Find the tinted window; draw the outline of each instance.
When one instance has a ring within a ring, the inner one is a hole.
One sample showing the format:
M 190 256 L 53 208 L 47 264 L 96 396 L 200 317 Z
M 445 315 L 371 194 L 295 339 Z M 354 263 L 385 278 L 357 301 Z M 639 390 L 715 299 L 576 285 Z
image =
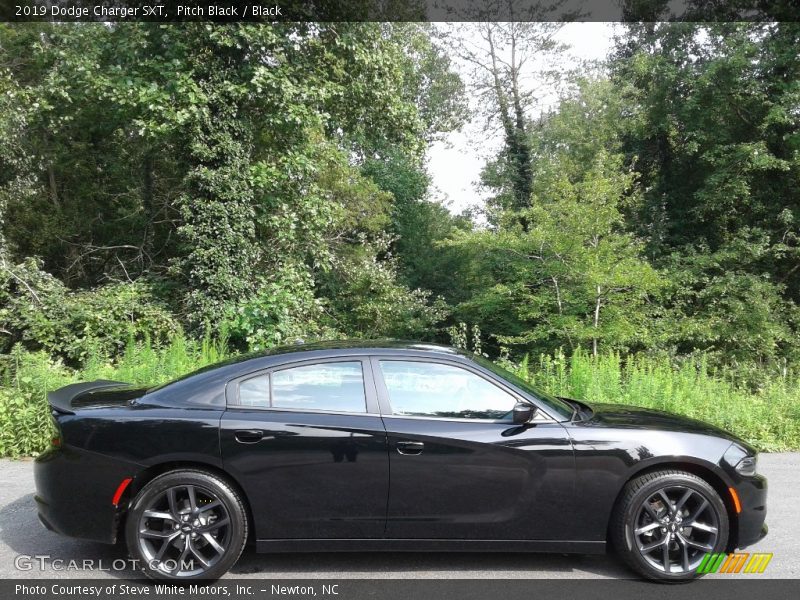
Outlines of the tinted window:
M 534 387 L 524 380 L 509 371 L 498 366 L 490 361 L 479 356 L 475 356 L 473 359 L 481 365 L 512 384 L 543 402 L 556 413 L 565 418 L 570 418 L 573 414 L 573 409 L 563 401 Z
M 261 375 L 242 381 L 239 385 L 239 404 L 245 406 L 266 407 L 270 407 L 269 392 L 269 375 Z
M 461 368 L 443 364 L 407 361 L 379 361 L 389 395 L 393 414 L 398 415 L 458 418 L 493 419 L 511 419 L 516 399 L 490 382 L 471 372 Z
M 307 409 L 329 411 L 356 412 L 366 413 L 366 401 L 361 362 L 335 362 L 290 368 L 278 371 L 272 373 L 272 408 Z

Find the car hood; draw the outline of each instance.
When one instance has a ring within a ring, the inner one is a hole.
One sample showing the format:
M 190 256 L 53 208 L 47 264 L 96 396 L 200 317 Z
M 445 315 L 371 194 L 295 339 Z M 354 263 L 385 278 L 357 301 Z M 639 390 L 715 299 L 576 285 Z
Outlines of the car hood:
M 745 445 L 743 441 L 732 434 L 718 427 L 699 420 L 658 410 L 624 405 L 601 403 L 588 403 L 582 402 L 592 410 L 591 416 L 585 423 L 600 426 L 622 428 L 647 429 L 693 433 L 721 437 Z

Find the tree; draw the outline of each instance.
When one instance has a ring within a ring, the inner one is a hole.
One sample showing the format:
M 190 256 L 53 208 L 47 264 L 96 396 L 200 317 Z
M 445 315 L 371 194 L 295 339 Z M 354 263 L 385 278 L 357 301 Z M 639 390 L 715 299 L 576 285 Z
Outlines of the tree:
M 647 345 L 650 334 L 648 323 L 652 300 L 662 286 L 661 278 L 642 256 L 642 244 L 625 231 L 620 207 L 634 182 L 630 173 L 620 173 L 621 158 L 600 153 L 580 181 L 572 182 L 562 177 L 550 182 L 546 196 L 535 196 L 535 205 L 523 213 L 531 225 L 526 229 L 513 220 L 519 215 L 507 215 L 500 231 L 485 230 L 457 238 L 455 244 L 468 244 L 481 255 L 484 269 L 491 272 L 494 282 L 458 307 L 457 314 L 462 320 L 478 323 L 483 331 L 493 331 L 500 343 L 524 346 L 528 350 L 549 351 L 567 343 L 572 349 L 588 344 L 596 355 L 600 347 L 630 349 Z
M 391 25 L 389 32 L 392 42 L 396 44 L 401 53 L 397 60 L 404 75 L 400 92 L 406 100 L 416 106 L 422 125 L 425 142 L 429 142 L 439 138 L 444 134 L 459 129 L 469 117 L 469 109 L 465 85 L 454 66 L 449 49 L 435 43 L 436 33 L 432 23 L 396 23 Z
M 560 23 L 515 21 L 509 22 L 483 22 L 453 25 L 444 36 L 458 57 L 471 68 L 471 81 L 478 109 L 486 119 L 486 128 L 499 124 L 502 128 L 504 143 L 502 156 L 508 185 L 507 194 L 501 193 L 498 198 L 502 207 L 519 210 L 530 206 L 532 186 L 531 154 L 529 125 L 532 110 L 542 98 L 544 88 L 554 81 L 555 71 L 553 67 L 559 52 L 563 47 L 554 37 L 561 27 Z
M 361 171 L 380 188 L 392 195 L 390 222 L 386 229 L 392 237 L 386 252 L 396 259 L 396 267 L 401 278 L 411 289 L 428 290 L 435 297 L 442 296 L 452 303 L 462 300 L 467 292 L 461 284 L 458 274 L 466 256 L 440 244 L 457 229 L 471 229 L 471 223 L 468 219 L 452 215 L 445 206 L 431 198 L 429 193 L 430 179 L 421 161 L 409 156 L 390 152 L 384 158 L 366 160 Z
M 611 71 L 627 106 L 623 147 L 642 184 L 643 202 L 628 221 L 647 242 L 647 252 L 656 265 L 670 269 L 673 278 L 687 285 L 664 304 L 688 321 L 670 330 L 683 333 L 673 341 L 682 353 L 698 347 L 741 358 L 746 347 L 748 358 L 766 362 L 786 353 L 796 325 L 797 302 L 800 298 L 800 242 L 797 225 L 800 215 L 800 117 L 797 113 L 800 29 L 796 23 L 633 23 L 620 41 Z M 736 327 L 719 327 L 719 294 L 729 299 L 727 310 L 742 311 L 723 318 L 739 324 L 752 323 L 753 297 L 761 294 L 765 322 L 775 318 L 768 335 L 745 336 L 759 344 L 744 343 Z M 719 264 L 726 264 L 724 277 L 719 271 Z
M 601 345 L 613 348 L 637 348 L 647 344 L 652 334 L 649 322 L 654 300 L 663 284 L 659 274 L 644 260 L 642 243 L 625 228 L 624 209 L 637 203 L 638 193 L 635 173 L 623 167 L 619 129 L 620 98 L 613 86 L 602 80 L 580 80 L 575 95 L 562 101 L 557 110 L 547 116 L 530 140 L 533 156 L 534 181 L 531 206 L 521 211 L 504 210 L 495 228 L 456 237 L 455 245 L 471 247 L 487 276 L 471 299 L 457 306 L 457 317 L 478 324 L 483 331 L 493 332 L 501 343 L 523 345 L 527 350 L 548 351 L 567 343 L 572 348 L 588 344 L 596 355 Z
M 427 139 L 458 123 L 459 81 L 422 26 L 332 22 L 313 23 L 211 25 L 195 23 L 163 27 L 156 24 L 31 24 L 4 30 L 0 51 L 2 99 L 0 158 L 0 202 L 5 206 L 3 231 L 11 257 L 41 256 L 44 268 L 74 289 L 145 280 L 190 327 L 201 329 L 235 316 L 286 315 L 287 323 L 309 322 L 309 331 L 324 331 L 319 314 L 310 308 L 336 260 L 353 253 L 365 235 L 368 241 L 380 238 L 390 222 L 393 198 L 362 173 L 362 163 L 395 153 L 420 162 Z M 291 290 L 302 301 L 277 308 L 263 299 L 269 290 Z M 253 322 L 241 326 L 243 332 L 264 329 Z M 295 326 L 277 324 L 275 332 L 297 331 Z

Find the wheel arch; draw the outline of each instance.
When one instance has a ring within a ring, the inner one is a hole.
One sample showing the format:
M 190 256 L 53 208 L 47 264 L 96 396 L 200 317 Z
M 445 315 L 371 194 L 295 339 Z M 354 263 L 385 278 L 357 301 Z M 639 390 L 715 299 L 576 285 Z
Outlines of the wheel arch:
M 737 547 L 738 539 L 738 516 L 729 489 L 729 485 L 713 464 L 695 459 L 685 458 L 671 458 L 660 462 L 641 464 L 632 470 L 621 484 L 613 504 L 606 537 L 607 542 L 610 542 L 610 527 L 613 515 L 617 510 L 624 493 L 625 488 L 630 481 L 645 474 L 668 469 L 684 471 L 700 477 L 713 487 L 720 497 L 725 507 L 729 521 L 729 534 L 727 550 L 731 551 Z
M 149 466 L 137 474 L 125 491 L 120 501 L 120 507 L 124 507 L 117 525 L 117 536 L 120 540 L 125 529 L 125 523 L 130 506 L 134 498 L 150 481 L 167 472 L 189 469 L 203 471 L 213 475 L 223 480 L 236 490 L 241 498 L 245 508 L 248 525 L 248 544 L 255 539 L 255 523 L 249 499 L 240 483 L 229 473 L 215 465 L 198 461 L 168 461 Z

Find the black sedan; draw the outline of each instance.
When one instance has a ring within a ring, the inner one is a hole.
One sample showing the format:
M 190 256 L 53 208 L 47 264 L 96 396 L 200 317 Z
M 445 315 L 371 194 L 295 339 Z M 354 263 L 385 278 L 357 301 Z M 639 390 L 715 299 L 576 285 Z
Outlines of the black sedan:
M 356 550 L 604 552 L 611 545 L 632 569 L 647 578 L 669 580 L 693 579 L 705 554 L 749 546 L 765 536 L 766 479 L 756 473 L 756 451 L 742 440 L 701 422 L 652 410 L 551 397 L 484 359 L 439 346 L 394 342 L 361 344 L 344 342 L 283 348 L 218 364 L 156 388 L 138 388 L 110 381 L 75 384 L 49 394 L 57 432 L 50 449 L 35 460 L 36 500 L 43 525 L 62 534 L 109 543 L 124 537 L 133 560 L 151 577 L 166 579 L 214 579 L 231 569 L 249 540 L 259 552 Z

